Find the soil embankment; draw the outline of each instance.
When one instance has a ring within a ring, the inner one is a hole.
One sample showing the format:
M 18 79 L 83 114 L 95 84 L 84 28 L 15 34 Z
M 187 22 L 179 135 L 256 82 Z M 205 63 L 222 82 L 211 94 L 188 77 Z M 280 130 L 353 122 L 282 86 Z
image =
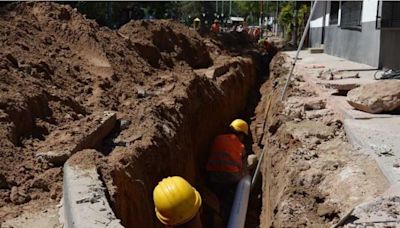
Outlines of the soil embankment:
M 326 100 L 316 93 L 316 89 L 302 79 L 303 75 L 294 75 L 284 101 L 281 101 L 281 94 L 289 68 L 290 60 L 285 54 L 279 53 L 271 62 L 270 80 L 261 87 L 262 98 L 256 110 L 256 117 L 252 124 L 255 141 L 259 142 L 252 147 L 258 155 L 265 146 L 266 152 L 262 168 L 263 180 L 263 205 L 260 219 L 262 227 L 331 227 L 353 207 L 382 193 L 387 188 L 387 183 L 375 162 L 369 157 L 357 149 L 352 147 L 347 141 L 341 120 L 338 114 L 326 104 Z
M 108 191 L 108 196 L 115 213 L 126 227 L 158 227 L 162 225 L 155 219 L 152 191 L 157 182 L 166 176 L 179 175 L 184 177 L 201 191 L 208 191 L 205 183 L 204 166 L 209 143 L 216 134 L 223 132 L 233 118 L 238 117 L 248 118 L 237 114 L 248 111 L 248 96 L 254 94 L 254 86 L 259 82 L 257 77 L 266 72 L 259 64 L 266 64 L 269 59 L 251 50 L 253 46 L 247 45 L 238 51 L 222 41 L 227 37 L 203 38 L 194 31 L 178 23 L 164 20 L 130 22 L 117 31 L 101 27 L 69 7 L 53 3 L 40 3 L 28 2 L 8 5 L 0 9 L 0 71 L 1 75 L 0 92 L 0 143 L 2 147 L 0 155 L 0 221 L 57 204 L 62 196 L 62 166 L 65 156 L 58 164 L 39 157 L 44 149 L 56 147 L 58 151 L 63 151 L 63 145 L 71 149 L 66 157 L 85 149 L 95 149 L 99 152 L 98 169 Z M 85 125 L 86 120 L 95 121 L 94 115 L 109 111 L 116 113 L 115 128 L 102 140 L 93 136 L 97 131 Z M 204 227 L 214 222 L 208 218 L 212 206 L 205 196 L 203 217 Z M 75 140 L 82 143 L 78 146 L 70 147 Z M 98 143 L 86 142 L 94 137 Z M 89 159 L 79 158 L 83 164 Z M 238 36 L 238 40 L 246 38 Z

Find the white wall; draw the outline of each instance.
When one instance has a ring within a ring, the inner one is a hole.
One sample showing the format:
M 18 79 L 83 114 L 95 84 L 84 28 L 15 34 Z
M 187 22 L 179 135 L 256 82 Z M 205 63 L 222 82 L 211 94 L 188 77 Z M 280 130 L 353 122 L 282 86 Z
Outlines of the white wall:
M 318 18 L 313 20 L 310 22 L 310 26 L 313 28 L 322 27 L 323 23 L 323 18 L 322 16 Z
M 363 0 L 362 19 L 362 23 L 367 22 L 375 21 L 376 19 L 378 0 Z M 312 20 L 310 24 L 311 28 L 318 28 L 323 26 L 323 16 L 321 16 L 317 18 Z M 327 13 L 325 16 L 325 26 L 329 26 L 329 12 L 327 9 Z M 341 7 L 340 5 L 338 19 L 338 24 L 340 24 L 341 16 Z
M 377 8 L 378 2 L 380 0 L 365 0 L 363 1 L 362 18 L 362 22 L 367 22 L 376 21 Z

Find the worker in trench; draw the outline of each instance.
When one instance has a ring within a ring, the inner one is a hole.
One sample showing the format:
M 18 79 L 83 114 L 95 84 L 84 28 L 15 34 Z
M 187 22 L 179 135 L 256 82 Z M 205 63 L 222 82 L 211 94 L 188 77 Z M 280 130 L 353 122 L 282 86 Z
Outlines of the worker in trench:
M 223 218 L 227 219 L 233 201 L 233 197 L 236 189 L 237 184 L 244 174 L 243 164 L 243 160 L 246 156 L 245 144 L 245 140 L 248 136 L 249 128 L 247 123 L 241 119 L 235 119 L 230 125 L 230 133 L 218 135 L 214 140 L 212 144 L 209 158 L 206 167 L 211 188 L 215 193 L 220 201 L 220 213 Z
M 160 222 L 164 224 L 167 227 L 182 227 L 198 228 L 202 227 L 199 212 L 202 202 L 199 192 L 193 187 L 184 178 L 177 176 L 168 177 L 159 182 L 153 191 L 153 197 L 155 208 L 155 213 Z
M 210 29 L 211 32 L 215 33 L 219 33 L 220 31 L 220 25 L 218 20 L 216 19 L 212 25 Z

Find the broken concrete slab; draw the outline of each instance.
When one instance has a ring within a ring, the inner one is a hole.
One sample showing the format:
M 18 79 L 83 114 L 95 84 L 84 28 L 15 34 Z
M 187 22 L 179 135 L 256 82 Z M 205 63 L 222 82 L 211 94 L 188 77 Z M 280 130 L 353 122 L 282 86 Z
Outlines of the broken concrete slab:
M 324 80 L 335 80 L 352 79 L 350 78 L 355 79 L 360 78 L 359 73 L 360 72 L 352 72 L 335 70 L 330 68 L 329 68 L 325 70 L 321 70 L 318 75 L 317 78 Z
M 79 163 L 80 157 L 70 160 L 66 162 L 63 169 L 64 173 L 63 186 L 63 196 L 62 205 L 60 213 L 62 216 L 62 221 L 67 228 L 84 227 L 103 227 L 122 228 L 122 226 L 119 219 L 117 219 L 110 206 L 106 197 L 106 190 L 96 170 L 96 165 L 93 163 L 82 162 L 82 164 Z M 95 152 L 91 151 L 85 151 L 89 154 Z M 93 157 L 97 157 L 94 153 Z
M 370 113 L 377 113 L 388 112 L 393 111 L 400 108 L 400 81 L 396 80 L 389 80 L 385 81 L 377 81 L 377 82 L 364 85 L 356 89 L 350 91 L 347 96 L 348 103 L 357 109 Z
M 329 89 L 334 89 L 343 92 L 345 91 L 346 92 L 356 88 L 360 86 L 360 84 L 352 82 L 349 82 L 345 80 L 338 81 L 334 80 L 331 81 L 323 82 L 316 83 L 323 86 Z
M 346 97 L 340 96 L 329 96 L 328 101 L 329 105 L 333 107 L 340 115 L 343 119 L 347 118 L 354 119 L 361 119 L 382 118 L 390 118 L 393 116 L 386 114 L 373 114 L 361 111 L 356 109 L 352 106 L 346 101 Z
M 46 139 L 46 143 L 42 145 L 46 145 L 38 149 L 37 157 L 58 166 L 62 165 L 70 156 L 79 151 L 84 149 L 93 148 L 101 142 L 112 130 L 116 123 L 116 112 L 106 111 L 104 112 L 93 114 L 73 123 L 59 128 L 52 132 Z
M 345 227 L 351 227 L 350 224 L 352 224 L 363 227 L 369 224 L 379 224 L 383 227 L 398 227 L 400 224 L 400 196 L 393 196 L 381 196 L 374 199 L 370 201 L 357 206 L 352 212 L 351 215 L 352 220 L 347 223 Z M 395 225 L 393 226 L 387 226 L 389 225 Z

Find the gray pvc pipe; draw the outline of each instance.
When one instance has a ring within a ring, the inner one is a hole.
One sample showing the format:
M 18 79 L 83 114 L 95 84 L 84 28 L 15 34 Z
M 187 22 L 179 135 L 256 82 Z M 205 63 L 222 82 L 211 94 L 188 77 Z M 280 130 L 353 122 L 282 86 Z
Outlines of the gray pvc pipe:
M 250 193 L 251 181 L 251 175 L 247 175 L 241 179 L 237 186 L 234 200 L 229 219 L 227 228 L 243 228 L 245 224 L 246 217 L 249 197 Z

